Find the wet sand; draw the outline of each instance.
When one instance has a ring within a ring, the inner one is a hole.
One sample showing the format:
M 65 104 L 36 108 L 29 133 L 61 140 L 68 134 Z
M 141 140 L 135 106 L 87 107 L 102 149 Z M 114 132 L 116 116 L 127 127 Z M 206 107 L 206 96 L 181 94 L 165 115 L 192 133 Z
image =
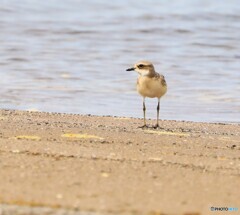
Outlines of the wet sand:
M 240 207 L 240 125 L 200 123 L 173 121 L 161 121 L 161 128 L 157 130 L 152 128 L 144 129 L 138 128 L 142 123 L 142 119 L 63 114 L 1 110 L 0 117 L 0 214 L 115 214 L 146 214 L 150 215 L 169 214 L 218 214 L 218 212 L 211 212 L 210 207 Z M 148 124 L 154 124 L 154 120 L 148 120 Z

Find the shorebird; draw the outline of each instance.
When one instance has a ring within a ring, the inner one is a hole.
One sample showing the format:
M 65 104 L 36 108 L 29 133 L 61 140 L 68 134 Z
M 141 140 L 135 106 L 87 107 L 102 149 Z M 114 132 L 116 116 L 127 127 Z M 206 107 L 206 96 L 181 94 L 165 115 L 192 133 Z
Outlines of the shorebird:
M 141 61 L 133 65 L 135 66 L 126 70 L 127 71 L 136 71 L 139 75 L 138 79 L 137 80 L 137 90 L 139 94 L 143 97 L 143 107 L 144 125 L 140 127 L 144 128 L 147 127 L 146 122 L 146 113 L 145 98 L 147 97 L 152 98 L 156 98 L 158 99 L 157 112 L 157 122 L 155 126 L 153 127 L 155 128 L 159 127 L 159 117 L 160 103 L 160 99 L 167 91 L 167 85 L 164 76 L 156 72 L 152 63 L 148 61 Z

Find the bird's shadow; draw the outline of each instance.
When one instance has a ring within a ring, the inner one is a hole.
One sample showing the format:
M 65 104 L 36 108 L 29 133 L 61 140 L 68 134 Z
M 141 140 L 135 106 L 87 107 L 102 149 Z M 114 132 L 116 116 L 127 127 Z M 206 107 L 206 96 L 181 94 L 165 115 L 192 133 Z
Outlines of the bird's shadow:
M 154 125 L 148 126 L 149 125 L 145 125 L 137 127 L 140 128 L 143 130 L 166 130 L 164 128 L 159 126 Z

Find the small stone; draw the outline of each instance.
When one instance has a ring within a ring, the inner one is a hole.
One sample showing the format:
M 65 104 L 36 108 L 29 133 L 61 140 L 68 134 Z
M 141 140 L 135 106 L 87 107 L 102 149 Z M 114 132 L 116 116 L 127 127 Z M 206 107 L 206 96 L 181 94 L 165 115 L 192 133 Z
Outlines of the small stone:
M 91 157 L 93 159 L 97 159 L 97 156 L 94 154 L 92 154 Z
M 63 195 L 61 194 L 57 194 L 56 197 L 58 199 L 62 199 L 63 197 Z
M 20 153 L 20 151 L 18 150 L 12 150 L 12 153 Z
M 102 171 L 101 176 L 106 178 L 109 177 L 109 174 L 105 172 L 103 172 Z
M 110 157 L 111 158 L 116 156 L 116 154 L 112 152 L 113 153 L 110 153 L 108 157 Z

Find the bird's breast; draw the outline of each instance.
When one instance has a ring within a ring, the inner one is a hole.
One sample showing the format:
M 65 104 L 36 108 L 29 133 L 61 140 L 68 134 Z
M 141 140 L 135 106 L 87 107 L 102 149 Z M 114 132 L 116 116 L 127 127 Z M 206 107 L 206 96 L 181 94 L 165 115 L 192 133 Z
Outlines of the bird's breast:
M 144 76 L 140 76 L 137 81 L 137 89 L 138 93 L 144 97 L 148 97 L 152 98 L 156 97 L 159 98 L 165 94 L 167 90 L 167 88 L 166 84 L 163 84 L 162 80 L 158 78 L 152 78 Z

